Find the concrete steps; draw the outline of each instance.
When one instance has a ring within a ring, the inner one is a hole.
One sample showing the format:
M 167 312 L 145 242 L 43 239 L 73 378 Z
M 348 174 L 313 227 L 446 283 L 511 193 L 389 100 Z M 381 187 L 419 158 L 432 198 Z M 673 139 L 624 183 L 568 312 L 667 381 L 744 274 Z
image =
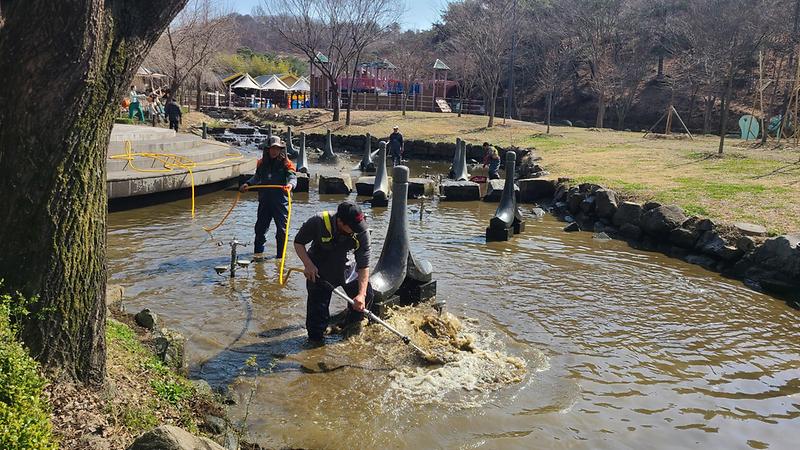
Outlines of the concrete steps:
M 124 155 L 126 141 L 131 141 L 133 153 L 160 153 L 176 155 L 199 164 L 192 171 L 195 187 L 238 179 L 240 174 L 255 172 L 256 158 L 249 157 L 235 158 L 239 153 L 226 144 L 201 138 L 190 134 L 177 134 L 172 130 L 150 127 L 126 125 L 115 125 L 109 145 L 108 155 Z M 117 199 L 166 192 L 192 187 L 192 180 L 187 169 L 173 169 L 168 172 L 145 172 L 140 170 L 164 170 L 164 162 L 148 157 L 135 156 L 132 163 L 139 170 L 135 170 L 127 159 L 106 159 L 108 199 Z M 202 164 L 215 160 L 222 160 L 211 165 Z
M 174 136 L 166 137 L 159 139 L 120 141 L 110 141 L 108 155 L 122 154 L 125 153 L 126 142 L 130 142 L 134 152 L 147 152 L 170 153 L 179 150 L 185 150 L 195 148 L 206 144 L 210 142 L 217 142 L 212 140 L 204 140 L 197 136 L 190 134 L 181 134 Z M 217 143 L 220 145 L 227 145 L 222 143 Z
M 174 130 L 152 127 L 135 125 L 115 124 L 112 130 L 110 141 L 113 142 L 123 142 L 127 140 L 136 141 L 151 140 L 164 139 L 177 136 Z
M 134 152 L 144 152 L 172 154 L 189 159 L 198 163 L 217 159 L 230 158 L 232 154 L 240 154 L 229 146 L 211 141 L 202 141 L 196 146 L 191 148 L 174 150 L 160 151 L 148 151 L 140 150 L 134 145 Z M 137 168 L 146 169 L 163 168 L 163 162 L 149 157 L 134 156 L 134 164 Z M 128 159 L 118 158 L 113 159 L 109 158 L 107 161 L 107 172 L 116 171 L 133 170 L 130 166 Z M 117 155 L 123 156 L 124 152 Z

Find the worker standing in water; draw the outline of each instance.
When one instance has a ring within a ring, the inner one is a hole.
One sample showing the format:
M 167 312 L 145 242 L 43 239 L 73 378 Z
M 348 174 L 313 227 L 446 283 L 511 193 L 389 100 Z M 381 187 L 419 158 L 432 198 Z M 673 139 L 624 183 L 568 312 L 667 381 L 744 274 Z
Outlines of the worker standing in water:
M 289 192 L 296 187 L 297 179 L 294 165 L 287 157 L 284 144 L 278 136 L 271 136 L 254 175 L 240 187 L 240 191 L 244 192 L 254 185 L 261 185 L 280 186 L 284 189 L 266 188 L 258 190 L 259 202 L 255 227 L 254 252 L 253 259 L 257 261 L 264 259 L 266 233 L 272 220 L 276 223 L 276 257 L 280 259 L 285 244 L 287 232 L 288 200 Z
M 332 292 L 318 284 L 317 279 L 322 278 L 334 287 L 343 286 L 346 293 L 353 299 L 355 306 L 348 306 L 345 322 L 345 329 L 349 335 L 360 332 L 365 309 L 371 306 L 373 294 L 369 281 L 370 239 L 364 214 L 358 206 L 351 202 L 342 202 L 334 213 L 325 211 L 310 218 L 301 227 L 294 240 L 295 249 L 304 265 L 308 293 L 306 326 L 310 346 L 324 345 L 323 336 L 330 320 L 329 306 Z M 352 252 L 355 258 L 355 267 L 348 266 L 348 255 Z M 348 282 L 353 269 L 357 272 L 357 279 Z M 311 244 L 310 249 L 305 249 L 307 244 Z
M 399 131 L 399 126 L 394 126 L 391 134 L 388 139 L 388 143 L 392 158 L 393 166 L 399 166 L 402 162 L 402 155 L 404 147 L 403 135 Z

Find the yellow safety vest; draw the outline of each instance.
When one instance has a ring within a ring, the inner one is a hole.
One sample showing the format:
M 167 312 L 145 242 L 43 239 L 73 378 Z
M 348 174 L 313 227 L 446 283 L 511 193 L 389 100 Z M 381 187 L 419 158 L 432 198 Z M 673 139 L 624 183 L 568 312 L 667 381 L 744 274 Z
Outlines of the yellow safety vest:
M 326 230 L 327 230 L 328 236 L 322 236 L 321 239 L 323 243 L 330 243 L 333 239 L 332 225 L 329 212 L 327 210 L 323 212 L 323 219 Z M 351 238 L 355 241 L 355 251 L 361 246 L 357 238 L 354 234 L 351 234 Z

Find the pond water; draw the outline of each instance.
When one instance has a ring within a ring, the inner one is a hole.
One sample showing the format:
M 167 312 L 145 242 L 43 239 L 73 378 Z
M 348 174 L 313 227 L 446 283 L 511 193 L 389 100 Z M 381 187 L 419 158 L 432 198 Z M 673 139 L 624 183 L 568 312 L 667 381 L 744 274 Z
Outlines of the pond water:
M 213 386 L 229 386 L 240 401 L 232 407 L 233 418 L 246 421 L 251 441 L 276 448 L 665 448 L 703 447 L 730 448 L 790 448 L 800 437 L 800 314 L 776 299 L 750 291 L 738 282 L 658 254 L 635 251 L 622 242 L 594 240 L 590 233 L 564 233 L 555 218 L 528 219 L 526 232 L 505 243 L 485 243 L 483 233 L 497 204 L 426 201 L 420 218 L 420 200 L 409 201 L 411 252 L 433 264 L 439 299 L 447 300 L 447 319 L 460 326 L 476 349 L 444 367 L 425 366 L 404 346 L 374 324 L 354 340 L 331 337 L 324 348 L 304 349 L 305 285 L 301 275 L 293 274 L 284 287 L 277 284 L 278 260 L 250 265 L 233 280 L 216 274 L 213 266 L 229 264 L 229 246 L 217 244 L 234 238 L 251 243 L 257 204 L 255 194 L 245 195 L 226 223 L 211 236 L 201 228 L 216 223 L 232 204 L 236 192 L 224 191 L 197 198 L 197 219 L 191 220 L 188 200 L 109 214 L 109 281 L 126 286 L 125 308 L 132 313 L 146 307 L 158 313 L 163 323 L 189 338 L 186 350 L 191 376 L 207 379 Z M 343 196 L 321 196 L 314 192 L 295 195 L 290 237 L 305 219 L 324 209 L 333 210 Z M 389 219 L 389 209 L 364 205 L 373 238 L 373 265 L 378 258 Z M 440 163 L 411 163 L 412 177 L 446 170 Z M 408 327 L 410 318 L 435 312 L 424 309 L 395 313 L 393 324 Z M 287 253 L 287 267 L 302 265 L 290 247 Z M 345 301 L 332 299 L 332 312 L 342 309 Z M 267 238 L 268 254 L 274 249 L 273 229 Z M 344 160 L 338 167 L 348 170 L 355 162 Z M 252 252 L 252 246 L 240 250 L 246 259 Z

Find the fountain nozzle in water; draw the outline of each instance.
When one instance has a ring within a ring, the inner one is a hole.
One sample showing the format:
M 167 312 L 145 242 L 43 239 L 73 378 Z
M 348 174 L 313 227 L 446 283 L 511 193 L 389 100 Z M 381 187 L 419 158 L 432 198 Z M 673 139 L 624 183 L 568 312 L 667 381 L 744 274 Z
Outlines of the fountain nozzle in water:
M 439 316 L 441 316 L 446 306 L 446 300 L 442 299 L 436 299 L 432 305 L 432 306 L 437 312 Z

